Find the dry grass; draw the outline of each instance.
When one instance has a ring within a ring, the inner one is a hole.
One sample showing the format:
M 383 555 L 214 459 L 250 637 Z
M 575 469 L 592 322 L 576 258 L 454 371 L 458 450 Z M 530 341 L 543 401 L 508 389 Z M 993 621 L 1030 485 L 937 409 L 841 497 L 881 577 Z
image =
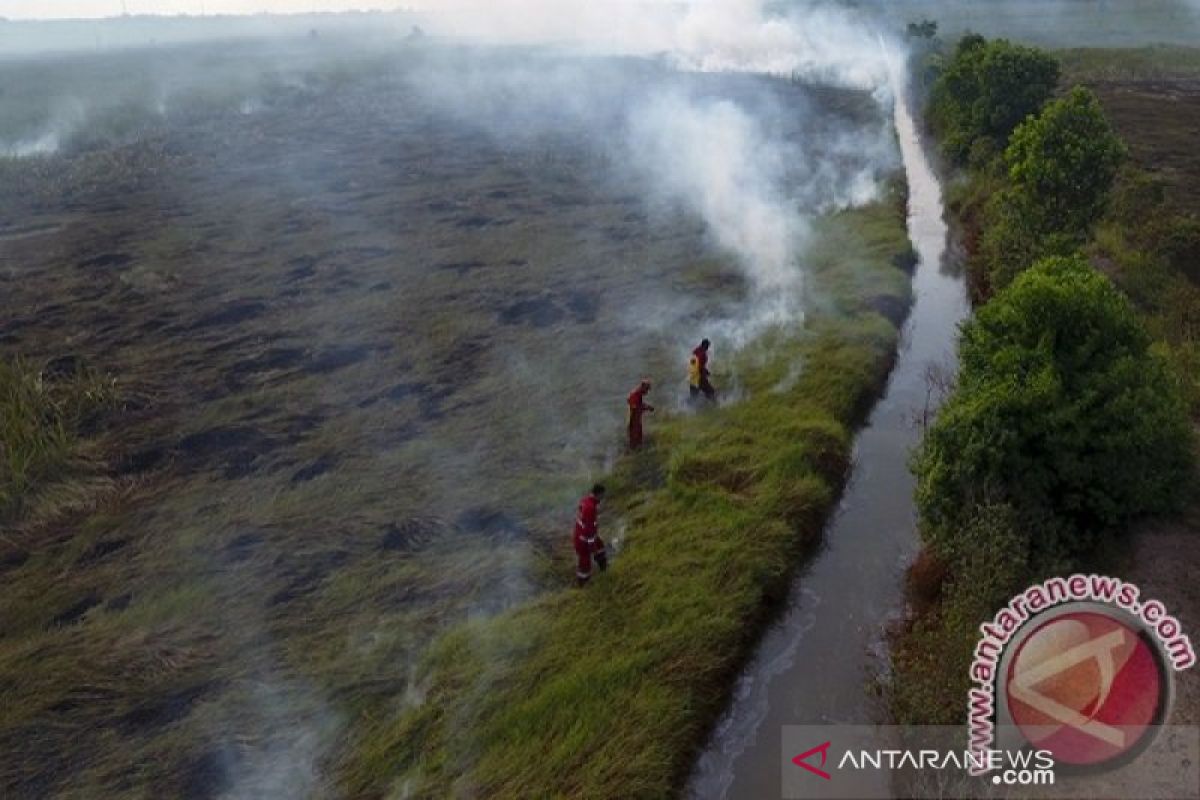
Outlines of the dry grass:
M 118 395 L 114 381 L 92 370 L 73 365 L 63 374 L 47 373 L 40 367 L 19 358 L 0 362 L 0 521 L 14 519 L 38 504 L 33 495 L 52 496 L 53 506 L 78 505 L 80 495 L 90 495 L 89 488 L 80 484 L 66 485 L 67 478 L 84 474 L 80 461 L 86 456 L 80 441 L 81 433 L 97 429 L 101 416 L 117 406 Z

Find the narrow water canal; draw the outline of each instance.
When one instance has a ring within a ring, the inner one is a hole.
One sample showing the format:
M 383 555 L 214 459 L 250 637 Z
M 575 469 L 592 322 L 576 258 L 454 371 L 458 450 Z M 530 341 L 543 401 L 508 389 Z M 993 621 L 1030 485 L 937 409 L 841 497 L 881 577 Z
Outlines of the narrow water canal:
M 927 158 L 904 91 L 896 90 L 895 122 L 909 187 L 908 232 L 919 258 L 914 277 L 914 304 L 902 334 L 898 360 L 885 393 L 856 439 L 852 476 L 837 511 L 825 530 L 824 544 L 795 579 L 788 610 L 769 631 L 736 687 L 733 701 L 695 767 L 687 795 L 694 798 L 780 798 L 782 725 L 830 723 L 865 723 L 879 721 L 883 712 L 871 687 L 885 661 L 884 627 L 903 607 L 903 573 L 917 549 L 913 498 L 914 480 L 908 468 L 909 454 L 921 434 L 913 417 L 926 407 L 929 366 L 952 370 L 957 327 L 969 312 L 964 283 L 950 264 L 940 185 Z

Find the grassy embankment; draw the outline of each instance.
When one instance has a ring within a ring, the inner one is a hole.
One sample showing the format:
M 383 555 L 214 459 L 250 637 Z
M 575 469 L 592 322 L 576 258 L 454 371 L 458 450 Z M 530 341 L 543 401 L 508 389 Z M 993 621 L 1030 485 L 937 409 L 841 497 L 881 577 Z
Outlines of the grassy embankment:
M 1040 257 L 1080 253 L 1119 290 L 1121 300 L 1109 303 L 1125 331 L 1123 304 L 1131 308 L 1137 329 L 1128 336 L 1153 343 L 1139 358 L 1146 388 L 1162 368 L 1172 395 L 1178 394 L 1194 422 L 1200 410 L 1199 316 L 1200 196 L 1195 190 L 1200 163 L 1191 144 L 1200 114 L 1200 49 L 1154 47 L 1134 50 L 1075 50 L 1059 53 L 1055 95 L 1067 99 L 1070 86 L 1082 85 L 1093 91 L 1126 156 L 1111 182 L 1097 188 L 1095 212 L 1083 215 L 1083 222 L 1038 229 L 1034 211 L 1013 200 L 1021 191 L 1011 165 L 1029 152 L 1002 154 L 1011 141 L 1012 126 L 995 142 L 982 137 L 946 155 L 964 168 L 949 190 L 949 209 L 964 231 L 973 300 L 988 319 L 976 325 L 976 356 L 982 339 L 1044 325 L 1043 353 L 1054 353 L 1065 339 L 1051 330 L 1070 321 L 1016 318 L 1021 292 L 1028 300 L 1034 283 L 1018 277 Z M 1115 520 L 1086 499 L 1069 511 L 1089 521 L 1066 520 L 1066 498 L 1051 497 L 1060 507 L 1033 521 L 1013 499 L 1023 477 L 1001 474 L 998 483 L 984 488 L 996 502 L 979 502 L 952 535 L 958 546 L 936 546 L 947 537 L 925 513 L 921 528 L 928 547 L 911 574 L 917 616 L 896 643 L 895 712 L 903 721 L 952 724 L 963 722 L 970 655 L 978 637 L 977 626 L 1028 582 L 1069 568 L 1112 569 L 1126 562 L 1130 528 L 1141 514 Z M 1062 452 L 1024 448 L 1032 467 L 1087 468 L 1106 455 L 1126 424 L 1134 432 L 1143 408 L 1117 404 L 1117 394 L 1097 407 L 1114 435 L 1110 441 L 1082 440 L 1079 461 L 1061 460 Z M 1168 446 L 1142 477 L 1173 486 L 1171 502 L 1147 501 L 1141 513 L 1165 513 L 1196 502 L 1195 479 L 1175 473 L 1187 457 Z M 974 372 L 947 427 L 971 428 L 969 402 L 992 402 L 977 390 L 992 379 L 995 391 L 1006 391 L 1001 379 L 1017 357 L 1011 348 L 1005 356 L 964 366 Z M 1068 393 L 1061 398 L 1075 407 L 1029 409 L 1026 418 L 1049 429 L 1090 400 Z M 1084 383 L 1111 343 L 1104 341 L 1086 361 L 1054 366 L 1062 386 L 1071 385 L 1066 369 L 1077 369 Z M 927 501 L 940 480 L 936 457 L 916 464 Z M 935 87 L 931 107 L 932 125 L 944 139 L 951 120 Z M 1064 140 L 1086 114 L 1065 118 Z M 975 447 L 987 447 L 987 431 L 975 426 Z M 1106 134 L 1092 130 L 1085 138 L 1093 142 Z M 1055 209 L 1063 219 L 1080 209 Z M 997 463 L 1004 445 L 993 439 Z M 1175 401 L 1163 400 L 1162 414 Z M 1054 180 L 1045 170 L 1035 177 Z M 1136 377 L 1126 388 L 1137 392 Z M 1103 391 L 1120 391 L 1112 382 Z M 976 457 L 964 453 L 961 464 Z
M 768 337 L 740 356 L 750 400 L 694 416 L 650 420 L 653 440 L 645 451 L 623 460 L 609 479 L 608 524 L 619 516 L 628 522 L 628 535 L 611 569 L 584 591 L 557 590 L 500 617 L 464 624 L 442 637 L 421 669 L 421 702 L 382 713 L 376 708 L 359 708 L 356 750 L 343 766 L 343 788 L 349 796 L 375 797 L 404 786 L 404 796 L 579 797 L 662 797 L 677 793 L 698 747 L 775 601 L 782 599 L 803 549 L 816 542 L 845 477 L 853 432 L 886 380 L 910 286 L 902 266 L 909 257 L 899 191 L 888 201 L 823 220 L 818 243 L 809 256 L 812 295 L 825 299 L 798 336 Z

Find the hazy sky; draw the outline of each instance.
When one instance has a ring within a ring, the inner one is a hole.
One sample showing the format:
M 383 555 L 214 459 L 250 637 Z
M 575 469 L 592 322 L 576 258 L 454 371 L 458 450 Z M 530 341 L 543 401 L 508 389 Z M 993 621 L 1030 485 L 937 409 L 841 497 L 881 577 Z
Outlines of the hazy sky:
M 411 0 L 124 0 L 124 8 L 131 14 L 199 14 L 202 10 L 209 14 L 244 13 L 268 11 L 277 13 L 322 10 L 342 10 L 426 6 L 439 4 Z M 122 11 L 122 0 L 0 0 L 0 16 L 12 19 L 93 17 L 119 15 Z

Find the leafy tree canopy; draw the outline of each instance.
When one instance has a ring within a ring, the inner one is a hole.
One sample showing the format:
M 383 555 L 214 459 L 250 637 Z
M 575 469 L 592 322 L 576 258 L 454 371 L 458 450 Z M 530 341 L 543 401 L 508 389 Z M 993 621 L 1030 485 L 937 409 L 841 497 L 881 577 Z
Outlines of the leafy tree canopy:
M 1084 234 L 1105 210 L 1110 189 L 1126 154 L 1125 147 L 1108 122 L 1096 96 L 1088 89 L 1076 86 L 1070 93 L 1046 106 L 1039 115 L 1029 118 L 1014 130 L 1005 157 L 1013 190 L 1033 213 L 1032 223 L 1045 233 L 1060 233 L 1070 236 Z
M 930 544 L 943 555 L 959 551 L 968 510 L 984 503 L 1008 503 L 1043 540 L 1032 543 L 1047 558 L 1077 554 L 1091 544 L 1095 533 L 1141 515 L 1170 509 L 1180 499 L 1191 469 L 1191 429 L 1178 386 L 1123 295 L 1080 256 L 1042 259 L 984 306 L 962 331 L 960 383 L 928 432 L 915 460 L 918 504 Z
M 993 151 L 998 152 L 1003 149 L 1011 132 L 1028 116 L 1037 112 L 1052 95 L 1059 79 L 1059 64 L 1051 55 L 1035 48 L 1015 44 L 1003 39 L 989 41 L 978 35 L 970 34 L 961 39 L 933 88 L 933 117 L 940 130 L 947 153 L 962 164 L 980 138 L 989 140 Z

